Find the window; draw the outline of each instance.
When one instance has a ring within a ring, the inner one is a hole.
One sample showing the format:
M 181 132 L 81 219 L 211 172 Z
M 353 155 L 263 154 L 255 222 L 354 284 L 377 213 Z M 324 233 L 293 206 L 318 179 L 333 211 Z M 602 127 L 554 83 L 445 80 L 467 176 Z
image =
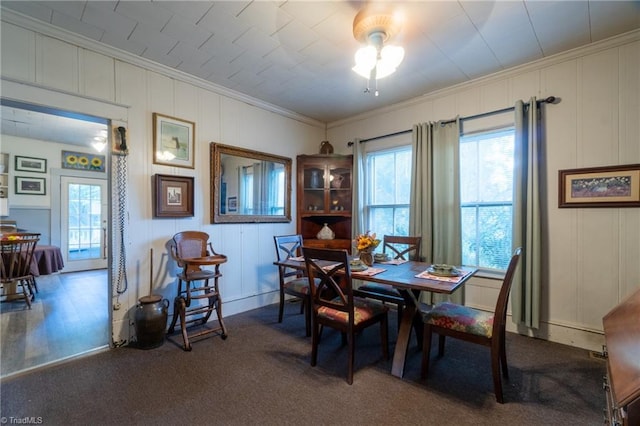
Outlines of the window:
M 409 211 L 411 176 L 411 146 L 403 146 L 403 147 L 368 153 L 366 159 L 366 172 L 367 180 L 366 185 L 365 218 L 367 222 L 367 228 L 381 237 L 385 235 L 408 235 L 409 229 Z
M 466 265 L 471 265 L 485 269 L 506 270 L 511 255 L 512 243 L 513 178 L 514 172 L 514 129 L 503 129 L 502 130 L 462 136 L 460 150 L 461 219 L 462 235 L 462 262 Z

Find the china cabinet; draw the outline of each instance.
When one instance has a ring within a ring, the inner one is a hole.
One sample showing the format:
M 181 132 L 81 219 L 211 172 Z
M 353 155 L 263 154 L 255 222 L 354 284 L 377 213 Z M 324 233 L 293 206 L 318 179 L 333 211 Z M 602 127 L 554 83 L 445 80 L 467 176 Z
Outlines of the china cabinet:
M 0 216 L 5 216 L 9 215 L 9 202 L 8 204 L 9 196 L 9 154 L 5 153 L 0 153 Z
M 345 249 L 351 252 L 352 182 L 352 172 L 353 156 L 326 154 L 317 155 L 301 155 L 297 157 L 297 232 L 302 235 L 305 246 L 324 248 Z M 333 238 L 327 238 L 325 232 L 320 232 L 326 225 L 334 234 Z M 318 233 L 324 238 L 318 238 Z

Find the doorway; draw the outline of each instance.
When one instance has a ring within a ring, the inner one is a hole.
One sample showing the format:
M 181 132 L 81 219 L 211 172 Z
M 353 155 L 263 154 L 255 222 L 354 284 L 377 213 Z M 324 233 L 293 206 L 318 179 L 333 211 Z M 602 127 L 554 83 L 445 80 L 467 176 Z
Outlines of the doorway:
M 0 374 L 2 378 L 108 348 L 112 341 L 111 284 L 109 238 L 111 227 L 110 173 L 109 152 L 104 150 L 106 171 L 97 179 L 93 176 L 96 172 L 60 168 L 60 152 L 67 149 L 79 152 L 95 152 L 94 138 L 85 137 L 87 130 L 99 127 L 109 141 L 110 120 L 102 117 L 122 117 L 127 114 L 114 113 L 113 106 L 85 99 L 64 95 L 33 87 L 34 98 L 49 99 L 54 106 L 60 101 L 59 107 L 49 108 L 16 101 L 1 100 L 3 111 L 10 107 L 15 115 L 3 114 L 2 124 L 3 148 L 14 156 L 37 152 L 39 157 L 46 158 L 48 165 L 45 178 L 50 192 L 50 206 L 30 206 L 17 203 L 11 211 L 28 229 L 35 229 L 42 234 L 40 244 L 60 246 L 65 265 L 61 272 L 37 277 L 39 291 L 30 310 L 10 303 L 0 306 L 1 349 L 2 367 Z M 7 117 L 15 117 L 14 122 L 22 125 L 5 126 Z M 83 110 L 94 116 L 69 112 L 71 110 Z M 56 139 L 67 135 L 83 141 Z M 8 92 L 19 93 L 8 83 Z M 39 221 L 27 219 L 31 217 L 40 218 L 44 215 L 49 215 Z M 31 94 L 30 90 L 21 89 L 20 94 Z M 22 128 L 27 134 L 17 134 Z M 127 123 L 116 119 L 118 125 Z
M 61 248 L 65 265 L 65 272 L 72 272 L 107 268 L 108 249 L 107 220 L 108 218 L 107 181 L 98 179 L 61 176 Z

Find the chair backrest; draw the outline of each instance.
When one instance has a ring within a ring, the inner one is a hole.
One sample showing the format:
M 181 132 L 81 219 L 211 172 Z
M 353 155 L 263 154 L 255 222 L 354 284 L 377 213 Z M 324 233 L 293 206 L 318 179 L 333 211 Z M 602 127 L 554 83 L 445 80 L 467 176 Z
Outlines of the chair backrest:
M 274 236 L 274 240 L 276 251 L 277 261 L 285 260 L 292 257 L 297 257 L 301 252 L 303 241 L 303 237 L 299 234 L 292 235 Z M 281 280 L 281 284 L 284 284 L 284 279 L 292 276 L 299 277 L 303 275 L 300 270 L 285 267 L 283 266 L 279 266 L 279 271 Z
M 506 316 L 509 294 L 521 254 L 522 248 L 518 247 L 514 252 L 509 263 L 498 297 L 494 314 L 494 319 L 492 335 L 495 336 L 500 336 L 500 330 L 504 328 L 506 324 Z
M 2 282 L 6 283 L 31 276 L 31 265 L 34 252 L 36 245 L 39 240 L 40 234 L 36 233 L 14 233 L 12 234 L 5 234 L 0 242 L 0 254 L 1 258 L 0 267 L 1 271 L 0 276 Z
M 303 237 L 299 234 L 293 234 L 295 235 L 274 236 L 274 240 L 276 251 L 277 259 L 278 261 L 285 260 L 289 258 L 298 256 L 303 244 Z
M 389 252 L 394 259 L 411 260 L 419 261 L 421 256 L 421 236 L 397 236 L 385 235 L 383 238 L 383 252 L 385 253 Z
M 353 326 L 354 318 L 354 303 L 350 264 L 347 250 L 340 250 L 303 247 L 302 250 L 304 255 L 311 293 L 312 306 L 314 311 L 323 306 L 344 312 L 349 316 L 349 323 Z
M 216 254 L 209 242 L 209 236 L 207 233 L 198 231 L 184 231 L 175 234 L 173 237 L 172 254 L 179 266 L 183 267 L 186 265 L 181 259 L 203 257 Z M 191 265 L 190 268 L 197 270 L 201 268 Z

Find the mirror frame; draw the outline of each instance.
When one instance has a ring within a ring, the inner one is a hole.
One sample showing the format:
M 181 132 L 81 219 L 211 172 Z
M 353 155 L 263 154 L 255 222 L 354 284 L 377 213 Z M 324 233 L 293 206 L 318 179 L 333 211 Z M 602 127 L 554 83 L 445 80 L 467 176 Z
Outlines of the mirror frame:
M 292 159 L 290 158 L 247 149 L 211 142 L 210 145 L 210 172 L 211 186 L 213 189 L 213 195 L 211 199 L 211 223 L 264 223 L 291 222 L 291 181 Z M 268 161 L 283 164 L 285 173 L 284 204 L 284 215 L 240 215 L 220 214 L 221 164 L 221 158 L 222 154 L 247 158 L 255 160 Z

